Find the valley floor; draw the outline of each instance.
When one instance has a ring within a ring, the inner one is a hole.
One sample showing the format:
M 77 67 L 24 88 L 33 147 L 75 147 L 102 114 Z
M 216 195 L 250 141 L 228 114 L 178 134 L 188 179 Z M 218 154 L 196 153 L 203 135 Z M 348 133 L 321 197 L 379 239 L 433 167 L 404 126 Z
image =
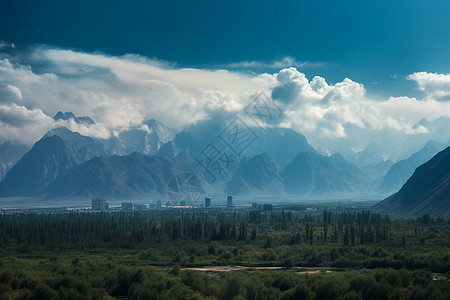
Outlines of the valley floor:
M 183 210 L 85 213 L 81 212 L 47 213 L 4 213 L 0 215 L 0 299 L 273 299 L 450 299 L 450 219 L 426 216 L 405 219 L 376 214 L 369 211 L 342 207 L 336 210 L 320 206 L 311 210 L 286 208 L 269 211 L 248 208 L 229 210 L 215 208 Z

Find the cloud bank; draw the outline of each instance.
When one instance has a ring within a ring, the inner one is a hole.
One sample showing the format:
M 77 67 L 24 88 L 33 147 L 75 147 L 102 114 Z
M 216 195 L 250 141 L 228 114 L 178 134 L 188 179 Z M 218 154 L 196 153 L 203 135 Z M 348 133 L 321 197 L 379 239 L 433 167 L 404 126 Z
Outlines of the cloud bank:
M 346 137 L 347 133 L 345 129 L 346 125 L 352 125 L 370 131 L 388 128 L 408 134 L 425 133 L 427 128 L 414 125 L 422 118 L 435 119 L 441 116 L 450 116 L 450 105 L 436 100 L 431 93 L 422 101 L 406 97 L 391 97 L 385 100 L 374 100 L 367 95 L 364 86 L 347 78 L 333 85 L 329 85 L 324 78 L 317 76 L 310 81 L 303 74 L 294 68 L 284 69 L 274 75 L 279 83 L 272 89 L 272 97 L 284 103 L 287 117 L 284 126 L 290 127 L 302 132 L 324 137 L 339 138 Z
M 450 75 L 420 72 L 409 75 L 407 79 L 415 81 L 419 89 L 425 93 L 423 99 L 393 96 L 387 99 L 375 99 L 368 95 L 364 85 L 347 78 L 332 85 L 318 75 L 310 80 L 295 67 L 283 68 L 289 62 L 299 64 L 293 59 L 285 59 L 280 64 L 281 69 L 278 73 L 253 75 L 227 70 L 212 70 L 188 68 L 177 68 L 172 64 L 135 55 L 117 57 L 98 53 L 87 53 L 41 46 L 15 56 L 6 56 L 0 62 L 0 139 L 32 144 L 51 128 L 62 125 L 86 135 L 102 138 L 107 138 L 116 131 L 140 124 L 144 119 L 155 118 L 171 127 L 180 128 L 194 124 L 199 121 L 217 117 L 233 117 L 247 105 L 254 94 L 264 92 L 272 96 L 284 112 L 282 122 L 277 126 L 293 128 L 309 137 L 319 137 L 325 139 L 347 138 L 349 125 L 369 132 L 388 129 L 411 135 L 427 132 L 425 127 L 415 125 L 422 117 L 431 120 L 450 115 Z M 52 117 L 58 110 L 71 111 L 80 116 L 88 115 L 96 121 L 94 125 L 79 124 L 69 121 L 54 121 Z M 26 56 L 26 64 L 22 59 Z

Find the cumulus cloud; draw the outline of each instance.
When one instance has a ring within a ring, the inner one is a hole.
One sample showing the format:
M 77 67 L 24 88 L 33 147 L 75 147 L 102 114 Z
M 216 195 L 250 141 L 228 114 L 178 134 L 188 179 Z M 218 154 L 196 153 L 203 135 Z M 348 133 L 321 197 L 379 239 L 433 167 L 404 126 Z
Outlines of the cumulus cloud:
M 18 87 L 11 85 L 7 85 L 4 89 L 0 91 L 0 102 L 13 102 L 18 103 L 22 102 L 23 98 L 21 91 Z
M 32 141 L 35 141 L 42 137 L 46 132 L 55 126 L 54 120 L 43 113 L 41 109 L 28 109 L 25 107 L 12 103 L 10 104 L 0 104 L 0 126 L 2 130 L 0 132 L 0 137 L 1 139 L 23 144 L 28 144 Z
M 317 110 L 310 108 L 314 106 L 326 101 L 326 96 L 330 96 L 330 92 L 333 88 L 329 86 L 325 79 L 319 76 L 314 77 L 312 81 L 310 82 L 303 73 L 299 72 L 296 68 L 291 67 L 280 71 L 279 73 L 274 75 L 279 84 L 272 89 L 272 98 L 283 103 L 290 109 L 295 109 L 296 111 L 303 110 L 302 113 L 307 112 L 314 112 L 312 117 L 318 117 Z M 321 118 L 324 114 L 319 114 Z
M 444 74 L 421 72 L 416 72 L 409 75 L 406 79 L 412 80 L 416 82 L 418 86 L 418 90 L 423 91 L 426 95 L 426 99 L 437 100 L 450 101 L 450 74 Z
M 310 82 L 304 74 L 293 68 L 287 68 L 274 75 L 278 83 L 272 90 L 272 97 L 282 103 L 286 113 L 286 117 L 282 125 L 293 128 L 309 136 L 327 138 L 343 138 L 347 136 L 346 127 L 353 126 L 368 131 L 375 131 L 387 128 L 408 134 L 426 133 L 427 129 L 421 126 L 414 126 L 422 118 L 435 119 L 441 116 L 450 116 L 450 105 L 436 101 L 430 97 L 418 102 L 415 98 L 401 97 L 392 97 L 383 101 L 371 99 L 363 85 L 347 78 L 332 85 L 328 84 L 324 78 L 316 76 Z M 440 89 L 444 89 L 445 84 L 441 84 Z

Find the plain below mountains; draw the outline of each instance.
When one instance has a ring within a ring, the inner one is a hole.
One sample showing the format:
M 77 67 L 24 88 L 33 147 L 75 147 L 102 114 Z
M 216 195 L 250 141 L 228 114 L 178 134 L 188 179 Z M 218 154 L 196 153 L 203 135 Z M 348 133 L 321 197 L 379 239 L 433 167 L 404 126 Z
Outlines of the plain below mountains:
M 407 181 L 399 191 L 376 205 L 373 209 L 379 212 L 400 215 L 420 216 L 427 213 L 432 215 L 441 216 L 450 216 L 450 147 L 449 147 L 440 152 L 427 162 L 416 169 L 412 176 Z

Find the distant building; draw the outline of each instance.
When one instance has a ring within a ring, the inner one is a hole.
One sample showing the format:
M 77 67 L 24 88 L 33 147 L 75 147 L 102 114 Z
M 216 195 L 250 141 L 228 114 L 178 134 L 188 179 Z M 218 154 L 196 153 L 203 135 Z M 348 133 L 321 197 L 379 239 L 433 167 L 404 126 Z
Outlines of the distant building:
M 162 201 L 161 200 L 157 200 L 156 207 L 158 209 L 162 209 Z
M 231 196 L 227 196 L 227 207 L 233 207 L 233 197 Z
M 92 198 L 92 210 L 104 211 L 108 209 L 110 204 L 106 203 L 105 199 L 98 198 L 94 198 L 93 200 Z
M 135 207 L 136 210 L 147 210 L 149 207 L 149 205 L 147 204 L 137 204 Z
M 211 198 L 209 197 L 205 197 L 205 207 L 210 207 L 211 205 Z
M 258 204 L 256 203 L 252 203 L 252 207 L 253 209 L 257 209 L 258 208 Z
M 134 206 L 133 203 L 129 202 L 122 202 L 122 210 L 125 211 L 130 211 L 134 210 Z

